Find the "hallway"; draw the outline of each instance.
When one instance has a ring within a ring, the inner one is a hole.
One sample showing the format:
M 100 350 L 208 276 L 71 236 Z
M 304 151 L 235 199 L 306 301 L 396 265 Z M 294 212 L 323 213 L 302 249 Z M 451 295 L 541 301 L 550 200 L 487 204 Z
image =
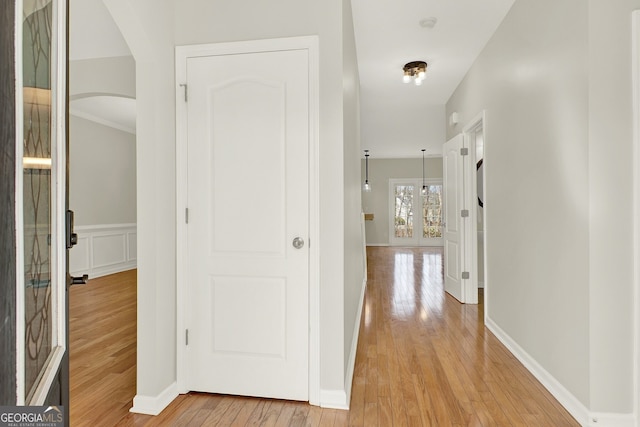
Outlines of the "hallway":
M 128 413 L 129 405 L 108 405 L 116 396 L 104 387 L 90 383 L 78 384 L 72 396 L 72 425 L 167 426 L 232 426 L 256 425 L 267 426 L 500 426 L 575 426 L 579 425 L 483 325 L 482 300 L 480 306 L 461 305 L 443 292 L 442 273 L 442 248 L 405 248 L 369 247 L 368 252 L 369 281 L 365 297 L 351 401 L 351 411 L 323 409 L 303 403 L 195 393 L 180 396 L 157 417 Z M 119 299 L 125 292 L 135 299 L 135 285 L 119 286 Z M 106 304 L 95 311 L 110 311 L 115 300 L 108 298 L 97 301 Z M 116 372 L 109 372 L 109 383 L 119 384 Z M 95 282 L 94 286 L 115 286 L 106 282 Z M 121 373 L 132 381 L 133 377 L 128 369 Z M 76 342 L 72 341 L 72 367 L 74 360 Z M 123 351 L 121 356 L 130 360 L 130 351 Z M 74 407 L 83 407 L 84 411 L 74 411 Z M 129 348 L 130 344 L 121 343 L 122 348 Z

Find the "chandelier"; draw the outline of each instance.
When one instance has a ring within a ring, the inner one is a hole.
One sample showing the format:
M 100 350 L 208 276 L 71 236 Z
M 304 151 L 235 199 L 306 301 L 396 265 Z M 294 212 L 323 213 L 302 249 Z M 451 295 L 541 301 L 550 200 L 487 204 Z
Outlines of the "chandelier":
M 403 79 L 404 83 L 410 83 L 412 80 L 416 86 L 421 85 L 426 73 L 427 63 L 423 61 L 413 61 L 404 65 L 403 69 L 404 73 Z

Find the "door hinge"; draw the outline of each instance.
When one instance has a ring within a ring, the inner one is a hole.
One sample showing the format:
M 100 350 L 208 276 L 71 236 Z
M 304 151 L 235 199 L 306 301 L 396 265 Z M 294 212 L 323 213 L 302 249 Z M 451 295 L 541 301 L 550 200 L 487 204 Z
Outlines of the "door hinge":
M 461 278 L 464 279 L 469 279 L 470 277 L 470 273 L 465 271 L 463 272 L 462 273 Z
M 469 210 L 464 209 L 466 210 L 461 210 L 461 217 L 464 218 L 469 217 Z
M 185 208 L 185 223 L 188 224 L 189 222 L 189 209 L 187 208 Z
M 468 154 L 468 148 L 464 147 L 460 149 L 460 155 L 463 156 L 467 156 Z
M 189 332 L 187 328 L 185 331 L 185 345 L 188 345 L 189 343 Z
M 184 88 L 184 101 L 187 102 L 188 102 L 188 86 L 185 82 L 185 84 L 180 84 L 179 86 Z

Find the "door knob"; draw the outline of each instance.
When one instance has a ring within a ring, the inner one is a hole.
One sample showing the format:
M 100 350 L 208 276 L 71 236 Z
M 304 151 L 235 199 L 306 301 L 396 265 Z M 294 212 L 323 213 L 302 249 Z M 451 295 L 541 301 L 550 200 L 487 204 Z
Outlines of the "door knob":
M 304 239 L 300 238 L 301 237 L 298 237 L 294 238 L 292 243 L 293 247 L 297 249 L 301 249 L 304 245 Z

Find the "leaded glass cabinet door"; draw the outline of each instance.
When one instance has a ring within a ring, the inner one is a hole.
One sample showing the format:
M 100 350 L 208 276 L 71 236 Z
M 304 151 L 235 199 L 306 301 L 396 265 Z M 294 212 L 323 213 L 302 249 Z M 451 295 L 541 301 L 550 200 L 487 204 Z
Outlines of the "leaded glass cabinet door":
M 49 0 L 25 0 L 17 2 L 19 23 L 16 33 L 23 50 L 17 54 L 18 95 L 17 99 L 18 143 L 18 181 L 17 185 L 18 258 L 17 321 L 19 345 L 17 355 L 17 404 L 36 405 L 64 405 L 68 413 L 67 288 L 65 222 L 66 202 L 66 151 L 67 147 L 66 128 L 66 28 L 67 5 L 65 1 Z

